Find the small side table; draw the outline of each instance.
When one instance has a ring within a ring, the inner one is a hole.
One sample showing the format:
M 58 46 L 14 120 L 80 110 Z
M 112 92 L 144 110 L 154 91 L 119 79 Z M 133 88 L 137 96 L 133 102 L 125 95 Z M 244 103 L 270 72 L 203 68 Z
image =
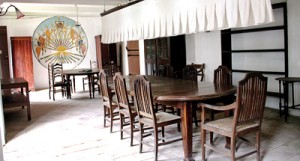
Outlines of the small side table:
M 295 105 L 294 98 L 294 82 L 300 82 L 300 77 L 279 77 L 279 78 L 274 79 L 279 81 L 279 106 L 280 118 L 282 115 L 282 107 L 284 110 L 285 120 L 287 123 L 287 116 L 289 115 L 288 110 L 290 108 L 296 109 L 296 106 L 300 106 L 300 104 Z M 292 106 L 289 106 L 289 100 L 288 85 L 291 84 L 292 94 Z M 281 88 L 281 87 L 281 83 L 283 83 L 283 92 Z M 282 93 L 283 95 L 283 105 L 282 102 Z
M 11 89 L 18 88 L 22 91 L 19 93 L 14 93 L 6 94 L 2 95 L 3 101 L 3 108 L 7 108 L 20 106 L 24 107 L 25 105 L 27 108 L 27 115 L 28 121 L 31 120 L 30 101 L 29 96 L 29 92 L 28 83 L 25 79 L 21 78 L 11 78 L 9 79 L 1 79 L 1 88 L 4 89 Z M 25 89 L 26 95 L 24 92 L 24 87 Z

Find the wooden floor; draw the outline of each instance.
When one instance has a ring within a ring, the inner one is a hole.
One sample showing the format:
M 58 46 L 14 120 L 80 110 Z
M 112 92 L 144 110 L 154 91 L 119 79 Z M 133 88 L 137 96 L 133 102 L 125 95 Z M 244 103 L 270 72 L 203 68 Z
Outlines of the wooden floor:
M 95 99 L 89 99 L 88 92 L 78 92 L 72 95 L 72 100 L 63 99 L 58 93 L 56 101 L 48 100 L 48 90 L 44 90 L 30 93 L 31 101 L 32 120 L 27 122 L 26 110 L 19 108 L 11 109 L 5 112 L 5 116 L 7 136 L 7 143 L 4 148 L 4 156 L 6 161 L 128 161 L 149 161 L 154 159 L 154 154 L 152 151 L 152 147 L 144 146 L 144 152 L 140 154 L 137 140 L 134 141 L 135 146 L 129 147 L 129 138 L 120 141 L 119 128 L 118 122 L 114 127 L 114 133 L 110 133 L 108 128 L 103 127 L 103 110 L 101 99 L 97 93 Z M 294 117 L 289 117 L 289 123 L 285 123 L 283 118 L 279 118 L 278 111 L 266 108 L 262 129 L 262 156 L 264 161 L 300 161 L 300 118 Z M 183 157 L 182 142 L 177 142 L 166 146 L 159 147 L 158 159 L 169 161 L 181 161 Z M 193 155 L 196 161 L 201 161 L 200 128 L 194 127 L 193 140 Z M 213 161 L 226 161 L 231 159 L 215 152 L 207 151 L 208 160 Z M 177 132 L 177 125 L 167 128 L 167 137 L 180 136 L 181 134 Z M 239 141 L 237 144 L 239 147 L 238 153 L 250 149 L 247 145 Z M 255 155 L 253 155 L 241 160 L 248 161 L 255 160 Z M 222 142 L 226 139 L 216 136 L 216 142 Z M 248 138 L 254 141 L 254 135 L 249 135 Z M 149 137 L 150 144 L 153 141 Z M 138 138 L 138 133 L 136 133 L 136 138 Z M 224 147 L 224 143 L 219 144 Z

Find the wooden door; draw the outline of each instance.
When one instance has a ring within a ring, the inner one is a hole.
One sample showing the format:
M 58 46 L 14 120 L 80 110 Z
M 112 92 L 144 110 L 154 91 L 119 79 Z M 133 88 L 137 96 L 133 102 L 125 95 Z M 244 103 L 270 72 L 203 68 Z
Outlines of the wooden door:
M 105 44 L 101 43 L 101 35 L 97 35 L 99 36 L 95 36 L 96 48 L 96 53 L 98 65 L 99 70 L 100 69 L 107 64 L 110 64 L 111 62 L 112 61 L 117 64 L 117 47 L 116 43 L 109 44 Z
M 2 74 L 2 78 L 6 78 L 4 79 L 10 78 L 9 67 L 9 62 L 8 51 L 7 34 L 7 30 L 6 26 L 0 26 L 0 47 L 1 53 L 2 53 L 0 57 L 1 57 L 1 64 Z
M 30 91 L 31 90 L 35 90 L 34 83 L 33 65 L 32 54 L 32 38 L 30 37 L 11 37 L 12 56 L 13 72 L 15 78 L 20 77 L 24 78 L 27 82 L 28 81 Z
M 138 41 L 129 41 L 127 42 L 127 46 L 126 48 L 128 52 L 128 61 L 129 71 L 129 75 L 136 75 L 140 74 L 140 67 L 139 63 L 140 65 L 139 56 L 139 46 Z

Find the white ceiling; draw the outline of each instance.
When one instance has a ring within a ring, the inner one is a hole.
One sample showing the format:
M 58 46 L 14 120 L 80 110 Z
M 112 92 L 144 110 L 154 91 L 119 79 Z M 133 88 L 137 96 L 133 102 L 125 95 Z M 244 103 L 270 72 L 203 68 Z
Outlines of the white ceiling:
M 107 10 L 129 1 L 130 0 L 0 0 L 1 7 L 4 7 L 4 11 L 10 4 L 14 4 L 17 8 L 18 7 L 26 16 L 22 18 L 48 17 L 51 16 L 63 16 L 76 17 L 76 10 L 75 3 L 78 7 L 78 17 L 95 17 L 99 16 L 105 10 Z M 0 16 L 0 19 L 15 19 L 16 17 L 14 8 L 9 8 L 8 13 L 4 16 Z M 284 2 L 288 0 L 270 0 L 274 3 Z M 105 3 L 105 8 L 104 6 Z
M 52 16 L 68 16 L 72 17 L 77 15 L 75 3 L 78 7 L 78 17 L 99 17 L 102 12 L 106 10 L 110 9 L 124 3 L 128 2 L 128 0 L 0 0 L 1 7 L 4 7 L 4 11 L 10 4 L 12 4 L 19 8 L 26 16 L 22 18 L 26 18 L 45 17 Z M 5 16 L 1 16 L 0 19 L 7 19 L 16 18 L 15 14 L 15 10 L 13 8 L 9 8 L 8 12 Z

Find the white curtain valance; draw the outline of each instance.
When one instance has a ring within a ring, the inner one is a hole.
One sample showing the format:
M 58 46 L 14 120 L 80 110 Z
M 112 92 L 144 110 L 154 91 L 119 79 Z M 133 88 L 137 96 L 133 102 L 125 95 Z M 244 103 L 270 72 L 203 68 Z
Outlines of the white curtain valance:
M 244 27 L 272 22 L 273 22 L 273 15 L 272 6 L 270 0 L 146 0 L 141 2 L 109 14 L 102 17 L 102 43 L 110 43 L 134 40 L 173 36 L 181 34 L 186 34 L 207 31 L 239 27 Z

